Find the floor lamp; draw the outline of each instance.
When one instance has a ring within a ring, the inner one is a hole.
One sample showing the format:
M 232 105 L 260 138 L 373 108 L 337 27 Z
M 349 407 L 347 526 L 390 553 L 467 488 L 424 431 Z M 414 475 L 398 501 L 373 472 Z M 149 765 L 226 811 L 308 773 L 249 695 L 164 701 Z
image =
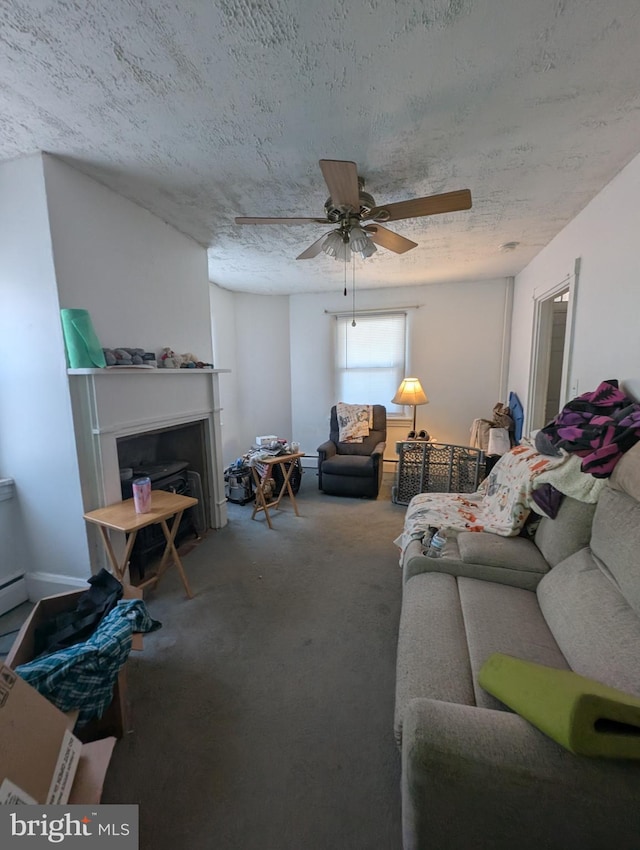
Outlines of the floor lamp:
M 420 383 L 419 379 L 412 377 L 408 377 L 402 381 L 395 395 L 391 402 L 398 405 L 408 405 L 413 406 L 413 428 L 410 436 L 415 436 L 416 426 L 416 406 L 429 403 L 429 400 Z

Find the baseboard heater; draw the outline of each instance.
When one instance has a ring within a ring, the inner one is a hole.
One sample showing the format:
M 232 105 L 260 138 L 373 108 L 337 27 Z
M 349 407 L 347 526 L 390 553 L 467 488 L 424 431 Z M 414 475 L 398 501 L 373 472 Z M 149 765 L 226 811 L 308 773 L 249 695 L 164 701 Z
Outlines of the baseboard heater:
M 24 573 L 19 573 L 9 577 L 0 581 L 0 616 L 28 600 L 28 595 Z

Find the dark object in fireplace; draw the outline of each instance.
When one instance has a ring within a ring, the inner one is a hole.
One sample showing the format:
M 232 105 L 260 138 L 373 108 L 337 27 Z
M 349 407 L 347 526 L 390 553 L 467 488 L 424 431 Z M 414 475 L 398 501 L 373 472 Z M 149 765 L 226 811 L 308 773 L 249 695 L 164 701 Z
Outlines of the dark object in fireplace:
M 132 482 L 138 478 L 149 476 L 152 489 L 159 489 L 187 496 L 193 496 L 188 470 L 189 462 L 177 460 L 134 468 L 132 478 L 121 482 L 122 499 L 132 498 Z M 161 526 L 157 524 L 148 526 L 139 530 L 133 548 L 129 564 L 130 581 L 135 585 L 144 580 L 146 570 L 152 560 L 160 556 L 164 550 L 166 543 Z M 199 537 L 193 515 L 193 507 L 184 512 L 175 539 L 176 546 L 188 536 Z

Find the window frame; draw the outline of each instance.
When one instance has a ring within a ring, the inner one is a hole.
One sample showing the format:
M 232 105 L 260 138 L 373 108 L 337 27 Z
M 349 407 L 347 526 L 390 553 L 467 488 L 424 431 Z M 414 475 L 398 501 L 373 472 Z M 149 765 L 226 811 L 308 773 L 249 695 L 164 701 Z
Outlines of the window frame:
M 362 323 L 371 320 L 402 318 L 402 330 L 401 357 L 399 350 L 393 352 L 395 361 L 392 365 L 385 368 L 395 369 L 397 381 L 394 386 L 389 388 L 388 399 L 382 399 L 371 402 L 382 404 L 387 408 L 387 419 L 399 421 L 407 419 L 406 406 L 393 405 L 391 401 L 406 373 L 408 354 L 409 323 L 406 309 L 391 308 L 372 311 L 334 313 L 331 317 L 335 320 L 334 327 L 333 354 L 333 377 L 334 393 L 336 400 L 343 401 L 347 400 L 339 397 L 345 384 L 340 376 L 350 371 L 355 372 L 361 369 L 363 371 L 375 369 L 377 365 L 352 367 L 351 371 L 348 366 L 340 365 L 341 353 L 339 349 L 343 328 L 346 342 L 353 321 Z

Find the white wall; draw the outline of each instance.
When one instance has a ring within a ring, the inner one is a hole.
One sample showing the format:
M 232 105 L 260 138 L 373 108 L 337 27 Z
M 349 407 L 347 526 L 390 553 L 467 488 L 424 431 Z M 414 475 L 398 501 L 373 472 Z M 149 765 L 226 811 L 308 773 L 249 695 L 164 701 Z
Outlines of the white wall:
M 220 359 L 220 368 L 231 368 L 231 376 L 221 375 L 222 417 L 222 430 L 225 465 L 246 452 L 254 442 L 257 435 L 272 434 L 285 438 L 292 438 L 289 323 L 289 296 L 231 293 L 212 284 L 212 320 L 216 360 Z
M 147 211 L 53 157 L 44 156 L 44 169 L 60 307 L 87 309 L 103 347 L 139 347 L 158 353 L 167 345 L 178 353 L 193 353 L 203 362 L 212 362 L 209 288 L 206 250 Z
M 38 155 L 0 165 L 0 396 L 0 475 L 15 478 L 28 547 L 26 559 L 31 598 L 57 590 L 56 584 L 83 585 L 90 572 L 89 554 L 60 314 L 60 307 L 88 308 L 103 346 L 139 346 L 155 352 L 168 345 L 179 353 L 192 352 L 205 362 L 212 362 L 211 317 L 206 250 L 146 211 L 53 157 Z
M 640 334 L 638 330 L 640 311 L 640 254 L 638 238 L 640 231 L 640 156 L 638 156 L 605 187 L 570 224 L 565 227 L 516 278 L 515 285 L 509 377 L 510 386 L 526 405 L 530 371 L 530 358 L 534 308 L 533 297 L 544 293 L 573 272 L 575 258 L 582 258 L 575 307 L 575 335 L 570 379 L 571 395 L 581 394 L 595 388 L 604 379 L 619 378 L 636 397 L 640 386 Z
M 419 378 L 430 400 L 429 405 L 417 407 L 417 429 L 425 428 L 437 441 L 468 445 L 470 426 L 474 418 L 491 416 L 493 406 L 503 393 L 503 341 L 506 311 L 510 311 L 509 280 L 501 280 L 357 291 L 357 306 L 360 310 L 421 305 L 407 311 L 409 336 L 407 373 Z M 292 414 L 293 435 L 306 453 L 315 454 L 318 445 L 329 437 L 329 409 L 337 402 L 333 385 L 333 319 L 325 311 L 349 310 L 350 301 L 340 294 L 295 295 L 290 298 Z M 394 441 L 405 438 L 409 425 L 406 420 L 389 428 L 385 458 L 394 459 Z
M 68 395 L 66 367 L 46 202 L 42 157 L 38 155 L 0 164 L 0 387 L 0 474 L 15 479 L 18 503 L 24 528 L 24 550 L 14 549 L 14 559 L 30 572 L 37 571 L 79 578 L 89 576 L 87 545 L 79 481 L 70 400 Z
M 219 375 L 221 414 L 221 424 L 223 463 L 225 467 L 247 450 L 247 444 L 240 427 L 238 380 L 238 369 L 236 355 L 236 294 L 211 283 L 210 292 L 212 324 L 213 356 L 216 367 L 229 369 L 231 373 Z

